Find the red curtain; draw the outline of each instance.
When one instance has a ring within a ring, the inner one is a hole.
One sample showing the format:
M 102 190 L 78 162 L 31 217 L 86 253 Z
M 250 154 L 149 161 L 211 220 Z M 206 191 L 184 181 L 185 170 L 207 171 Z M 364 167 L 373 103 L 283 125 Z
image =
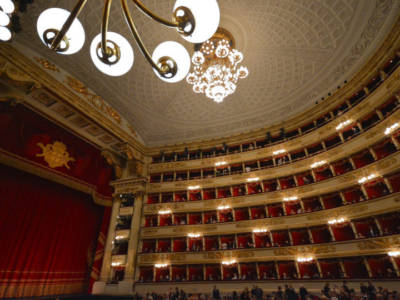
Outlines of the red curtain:
M 46 168 L 54 172 L 59 172 L 63 174 L 83 181 L 93 186 L 96 191 L 111 202 L 112 189 L 109 183 L 114 175 L 112 167 L 108 165 L 100 150 L 91 145 L 67 131 L 21 105 L 10 107 L 4 104 L 0 103 L 0 149 L 4 150 L 18 157 L 21 157 Z M 64 166 L 50 169 L 43 157 L 36 156 L 44 151 L 36 144 L 41 143 L 45 146 L 59 141 L 67 146 L 68 155 L 76 160 L 69 162 L 69 169 Z
M 377 198 L 389 194 L 389 191 L 385 184 L 383 180 L 378 180 L 376 181 L 370 182 L 364 185 L 364 186 L 369 197 L 371 199 Z
M 140 268 L 139 281 L 142 282 L 152 282 L 153 280 L 153 271 L 154 273 L 153 267 L 142 267 Z
M 177 238 L 173 240 L 173 252 L 181 252 L 186 251 L 186 238 Z
M 297 275 L 297 273 L 296 268 L 294 262 L 278 262 L 278 267 L 280 279 L 291 279 L 299 277 Z
M 271 245 L 270 240 L 267 233 L 254 233 L 254 237 L 255 247 L 258 248 L 270 247 Z
M 290 233 L 292 237 L 293 245 L 297 245 L 308 244 L 310 243 L 309 237 L 307 229 L 300 229 L 296 230 L 292 230 Z
M 300 277 L 304 279 L 309 279 L 319 277 L 319 274 L 318 269 L 315 262 L 306 262 L 304 263 L 298 263 L 299 270 L 300 274 Z
M 235 209 L 235 219 L 236 221 L 249 220 L 249 213 L 248 208 L 238 208 L 240 209 Z
M 252 207 L 250 208 L 251 212 L 251 218 L 254 219 L 265 218 L 265 207 L 263 206 L 259 207 Z
M 290 241 L 288 231 L 278 231 L 274 232 L 271 232 L 274 245 L 277 246 L 286 246 L 290 245 Z
M 335 260 L 319 260 L 319 265 L 320 265 L 323 278 L 331 279 L 332 278 L 340 278 L 341 273 L 341 268 L 339 262 Z
M 148 195 L 148 198 L 147 203 L 150 204 L 158 203 L 159 201 L 159 194 L 152 194 Z
M 367 260 L 368 264 L 369 264 L 372 275 L 372 277 L 377 278 L 390 278 L 394 277 L 396 273 L 395 272 L 392 264 L 389 257 L 387 256 L 380 256 L 378 257 L 368 257 Z
M 142 252 L 145 253 L 151 253 L 155 252 L 156 246 L 156 240 L 143 240 L 142 243 Z
M 160 252 L 171 252 L 171 240 L 169 239 L 162 239 L 158 240 L 158 246 L 157 251 Z
M 267 210 L 268 208 L 268 215 L 272 217 L 279 217 L 284 215 L 283 212 L 282 204 L 271 204 L 273 205 L 268 205 Z
M 194 225 L 201 224 L 202 222 L 202 217 L 201 213 L 190 213 L 189 216 L 189 225 Z
M 289 215 L 293 215 L 299 213 L 301 213 L 302 209 L 299 201 L 295 202 L 286 202 L 285 204 L 286 210 L 286 214 Z
M 331 228 L 334 235 L 336 241 L 344 241 L 351 240 L 355 238 L 354 235 L 353 230 L 350 224 L 348 223 L 346 224 L 342 224 L 332 225 Z
M 183 266 L 172 266 L 172 280 L 175 281 L 186 281 L 186 267 L 185 265 Z
M 383 158 L 397 151 L 396 147 L 395 146 L 390 139 L 389 139 L 380 144 L 375 146 L 373 149 L 375 152 L 378 160 Z
M 208 251 L 218 250 L 219 248 L 219 246 L 218 237 L 214 236 L 207 236 L 209 237 L 205 237 L 205 250 Z
M 0 253 L 0 297 L 26 297 L 59 294 L 86 293 L 88 288 L 90 268 L 93 262 L 93 256 L 97 238 L 105 208 L 95 205 L 89 195 L 75 191 L 66 187 L 8 167 L 0 165 L 0 242 L 1 246 Z
M 97 241 L 97 245 L 93 263 L 92 270 L 90 275 L 89 294 L 91 293 L 94 282 L 98 280 L 99 279 L 103 258 L 105 246 L 108 230 L 111 214 L 111 209 L 110 207 L 106 207 L 104 211 L 103 217 L 99 234 Z
M 203 280 L 203 266 L 201 265 L 189 265 L 188 269 L 189 275 L 189 280 L 194 281 L 198 281 Z
M 221 280 L 221 272 L 220 265 L 215 264 L 213 265 L 207 265 L 205 269 L 206 273 L 206 280 L 212 280 L 210 281 L 217 280 Z
M 343 202 L 341 198 L 340 194 L 336 193 L 335 194 L 331 194 L 323 196 L 322 200 L 324 204 L 325 208 L 325 209 L 329 209 L 338 207 L 343 205 Z
M 311 228 L 311 231 L 314 243 L 326 243 L 331 241 L 331 235 L 329 230 L 327 226 L 323 226 L 319 227 L 315 227 Z
M 392 175 L 388 178 L 391 185 L 393 189 L 393 192 L 400 192 L 400 173 L 397 173 Z
M 314 198 L 303 199 L 304 208 L 305 212 L 311 212 L 321 210 L 322 208 L 321 204 L 318 197 L 312 197 Z
M 261 280 L 264 280 L 272 278 L 276 278 L 276 268 L 274 263 L 272 262 L 268 262 L 264 263 L 258 263 L 259 276 Z
M 343 263 L 346 273 L 349 278 L 367 278 L 368 276 L 368 272 L 366 268 L 362 259 L 354 257 L 356 258 L 353 258 L 343 259 Z

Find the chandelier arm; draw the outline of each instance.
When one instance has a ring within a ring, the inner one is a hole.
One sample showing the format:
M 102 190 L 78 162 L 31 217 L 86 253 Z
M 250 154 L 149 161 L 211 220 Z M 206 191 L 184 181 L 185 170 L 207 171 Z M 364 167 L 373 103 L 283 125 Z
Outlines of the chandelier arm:
M 180 23 L 176 22 L 169 21 L 155 14 L 149 9 L 139 0 L 132 0 L 133 2 L 137 7 L 140 10 L 146 15 L 155 21 L 165 26 L 175 28 L 180 27 Z
M 67 33 L 75 19 L 76 19 L 81 11 L 85 5 L 87 1 L 88 0 L 79 0 L 75 6 L 67 19 L 63 25 L 61 29 L 57 34 L 52 42 L 51 47 L 52 50 L 57 51 L 61 42 L 64 38 L 66 33 Z
M 131 32 L 134 37 L 134 38 L 142 53 L 146 59 L 155 70 L 161 75 L 167 74 L 168 70 L 164 70 L 159 67 L 157 63 L 153 60 L 151 56 L 138 33 L 138 32 L 134 23 L 127 4 L 127 0 L 121 0 L 121 4 L 125 18 L 127 22 Z
M 110 11 L 112 0 L 105 0 L 105 3 L 103 11 L 103 15 L 101 31 L 101 37 L 102 35 L 101 44 L 101 48 L 104 55 L 110 54 L 107 48 L 107 35 L 109 19 Z

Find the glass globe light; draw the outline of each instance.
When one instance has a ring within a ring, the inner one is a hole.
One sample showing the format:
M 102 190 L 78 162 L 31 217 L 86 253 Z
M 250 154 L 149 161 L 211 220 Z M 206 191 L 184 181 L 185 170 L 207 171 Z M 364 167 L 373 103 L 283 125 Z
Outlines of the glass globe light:
M 192 43 L 201 43 L 207 40 L 213 36 L 217 29 L 219 25 L 220 19 L 220 12 L 218 4 L 216 0 L 177 0 L 174 7 L 174 13 L 178 7 L 185 7 L 189 9 L 193 15 L 195 22 L 195 28 L 192 34 L 187 36 L 181 35 L 184 39 Z
M 0 25 L 0 40 L 3 41 L 9 41 L 11 39 L 12 35 L 10 30 L 6 27 L 1 27 Z
M 49 47 L 44 40 L 43 35 L 47 29 L 51 29 L 60 30 L 70 14 L 68 11 L 60 8 L 49 8 L 41 13 L 38 19 L 37 24 L 37 31 L 42 41 L 45 45 Z M 70 28 L 67 32 L 65 36 L 69 43 L 69 48 L 64 52 L 57 52 L 61 54 L 68 55 L 73 54 L 77 52 L 83 47 L 85 39 L 85 33 L 82 25 L 78 19 L 75 19 Z
M 15 9 L 15 5 L 14 5 L 13 1 L 9 0 L 0 0 L 0 7 L 3 11 L 4 13 L 9 14 L 13 13 Z
M 90 50 L 90 54 L 93 62 L 96 67 L 102 72 L 108 75 L 113 76 L 121 76 L 128 72 L 131 68 L 133 64 L 134 60 L 134 53 L 130 44 L 124 37 L 117 33 L 111 32 L 107 32 L 107 47 L 113 48 L 114 46 L 112 42 L 119 46 L 120 52 L 120 57 L 118 61 L 114 64 L 109 65 L 104 62 L 99 58 L 97 54 L 102 55 L 101 48 L 99 50 L 98 47 L 99 43 L 101 43 L 101 34 L 98 34 L 93 40 L 91 44 Z
M 156 69 L 154 71 L 158 77 L 164 81 L 171 83 L 178 82 L 185 78 L 189 71 L 191 64 L 191 60 L 189 54 L 185 48 L 180 44 L 176 42 L 172 41 L 164 42 L 157 46 L 153 53 L 152 57 L 155 62 L 158 63 L 159 59 L 163 57 L 169 57 L 174 60 L 177 66 L 177 72 L 174 76 L 170 78 L 166 78 L 160 75 Z
M 10 21 L 10 17 L 7 14 L 0 10 L 0 26 L 5 26 L 9 25 Z

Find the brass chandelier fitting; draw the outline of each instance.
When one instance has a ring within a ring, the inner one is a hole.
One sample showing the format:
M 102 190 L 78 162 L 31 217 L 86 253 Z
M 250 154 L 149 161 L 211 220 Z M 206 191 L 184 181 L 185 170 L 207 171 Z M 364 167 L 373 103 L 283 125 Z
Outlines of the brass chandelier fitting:
M 182 37 L 191 43 L 201 43 L 212 37 L 218 27 L 220 16 L 219 7 L 216 0 L 203 0 L 199 1 L 189 0 L 177 0 L 175 4 L 171 22 L 155 14 L 139 0 L 131 0 L 136 8 L 151 19 L 169 28 L 175 28 Z M 71 13 L 61 8 L 50 8 L 46 10 L 38 17 L 37 27 L 38 33 L 43 43 L 49 48 L 57 53 L 66 55 L 78 52 L 83 46 L 85 38 L 83 27 L 77 18 L 88 0 L 78 0 Z M 161 43 L 151 55 L 142 40 L 138 32 L 128 6 L 127 0 L 120 0 L 121 9 L 131 33 L 144 57 L 152 67 L 159 78 L 168 82 L 176 82 L 184 79 L 190 68 L 190 57 L 186 49 L 178 43 L 172 41 Z M 112 76 L 120 76 L 128 72 L 133 64 L 134 57 L 132 48 L 127 40 L 117 33 L 109 32 L 108 27 L 112 0 L 105 0 L 102 19 L 101 32 L 91 43 L 91 57 L 96 67 L 101 71 Z

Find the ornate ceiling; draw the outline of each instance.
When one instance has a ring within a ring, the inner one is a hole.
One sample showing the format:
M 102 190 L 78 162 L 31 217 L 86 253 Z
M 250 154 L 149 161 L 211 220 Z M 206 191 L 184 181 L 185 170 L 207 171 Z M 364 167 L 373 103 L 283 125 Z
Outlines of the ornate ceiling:
M 130 35 L 120 10 L 119 2 L 114 0 L 109 29 L 120 33 L 131 41 L 135 52 L 135 62 L 131 71 L 124 76 L 116 78 L 108 77 L 97 71 L 90 59 L 89 50 L 91 40 L 99 33 L 103 1 L 89 0 L 80 17 L 86 31 L 85 47 L 77 54 L 70 56 L 56 55 L 42 45 L 36 31 L 35 22 L 41 11 L 50 6 L 71 9 L 76 1 L 68 0 L 49 1 L 36 0 L 21 20 L 23 32 L 16 36 L 16 41 L 39 53 L 76 77 L 105 99 L 132 124 L 149 146 L 169 144 L 226 136 L 256 129 L 278 123 L 314 105 L 317 100 L 336 90 L 345 80 L 350 78 L 362 67 L 383 41 L 400 12 L 400 2 L 396 0 L 236 0 L 219 0 L 222 17 L 221 25 L 232 33 L 236 41 L 236 48 L 244 54 L 243 64 L 249 68 L 249 77 L 240 81 L 236 93 L 226 98 L 223 103 L 218 104 L 200 94 L 194 94 L 190 85 L 183 81 L 176 84 L 168 84 L 158 79 L 139 51 Z M 172 30 L 164 28 L 135 12 L 133 14 L 146 45 L 152 50 L 161 42 L 167 40 L 178 40 L 193 54 L 193 45 L 187 43 Z M 144 3 L 161 15 L 170 17 L 174 0 L 143 0 Z

